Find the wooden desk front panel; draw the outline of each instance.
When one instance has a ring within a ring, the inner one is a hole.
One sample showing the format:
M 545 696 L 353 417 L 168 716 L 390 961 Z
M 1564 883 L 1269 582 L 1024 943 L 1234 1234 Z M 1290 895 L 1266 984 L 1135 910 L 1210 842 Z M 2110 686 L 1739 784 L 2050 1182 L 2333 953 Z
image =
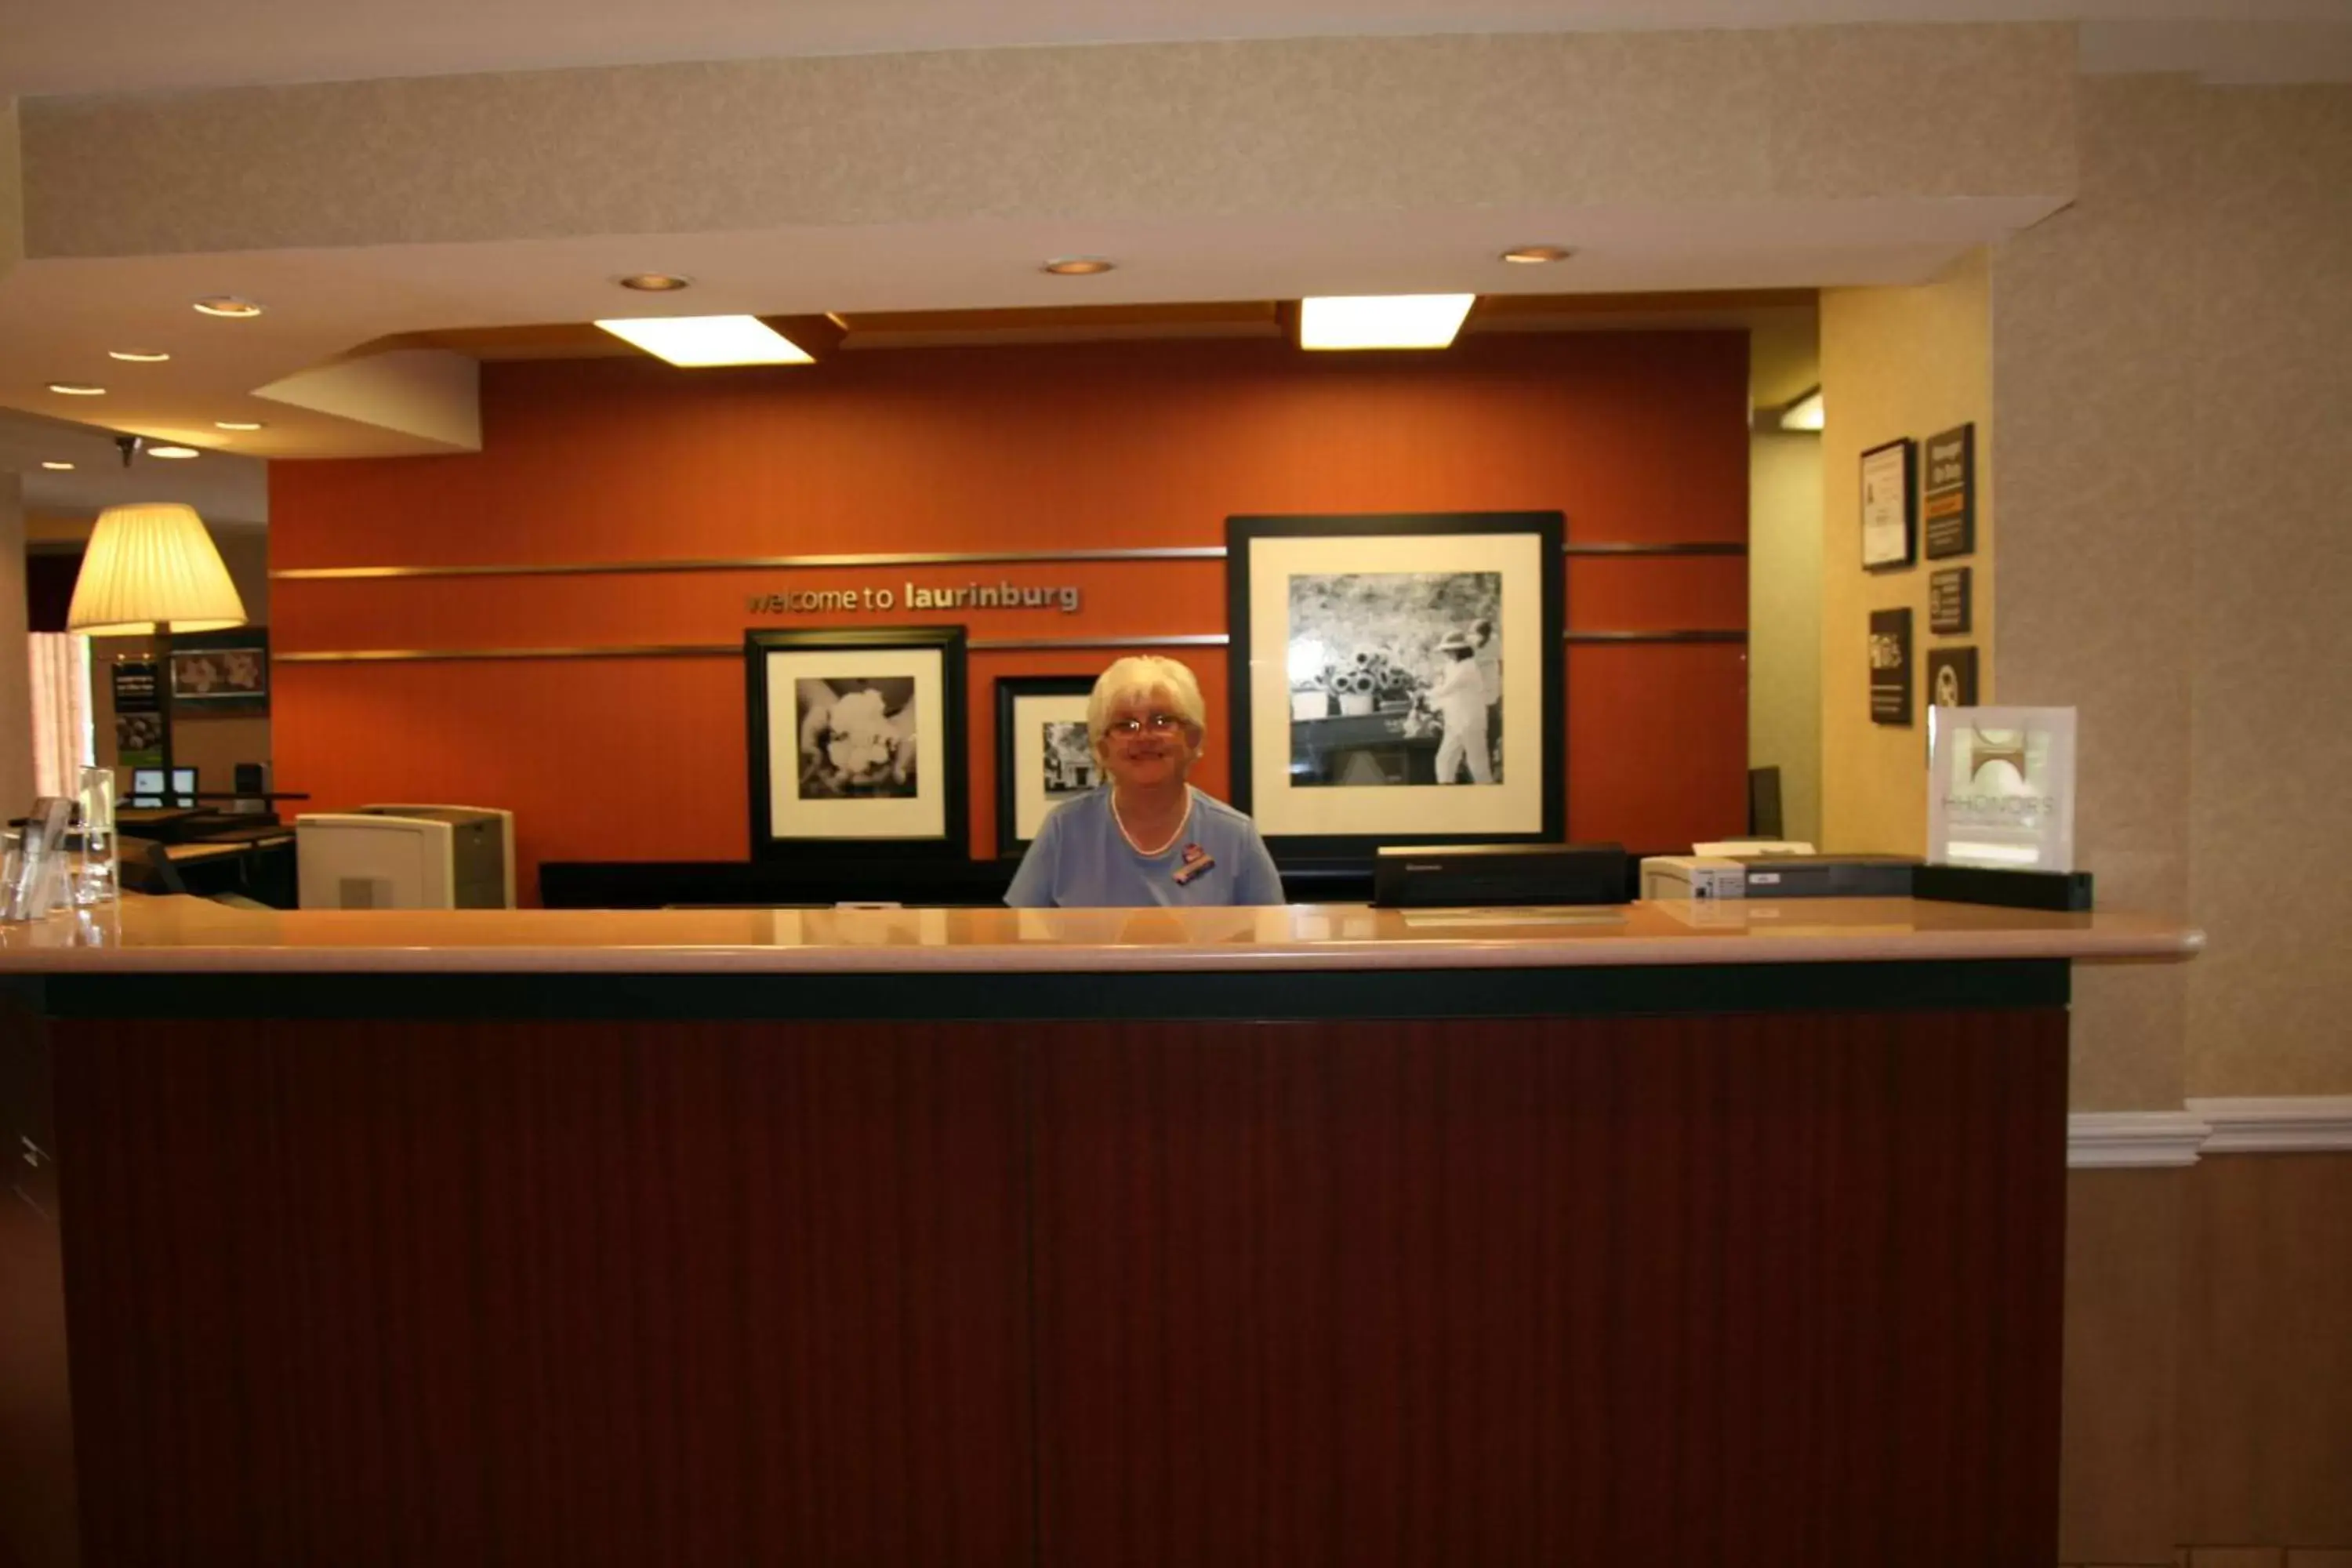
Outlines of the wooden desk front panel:
M 1964 1564 L 2051 1563 L 2055 1556 L 2066 1021 L 2049 1011 L 1130 1029 L 1115 1040 L 1055 1041 L 1041 1054 L 1037 1254 L 1045 1562 L 1076 1564 L 1307 1568 Z
M 1287 1024 L 54 1022 L 86 1559 L 90 1565 L 826 1563 L 1152 1565 L 1844 1564 L 2047 1563 L 2055 1550 L 2066 1022 L 2053 1007 L 1978 1012 Z
M 64 1197 L 86 1554 L 90 1568 L 315 1568 L 836 1563 L 1008 1564 L 1026 1558 L 1031 1505 L 1014 1047 L 1001 1032 L 700 1024 L 58 1022 L 58 1092 L 68 1143 Z

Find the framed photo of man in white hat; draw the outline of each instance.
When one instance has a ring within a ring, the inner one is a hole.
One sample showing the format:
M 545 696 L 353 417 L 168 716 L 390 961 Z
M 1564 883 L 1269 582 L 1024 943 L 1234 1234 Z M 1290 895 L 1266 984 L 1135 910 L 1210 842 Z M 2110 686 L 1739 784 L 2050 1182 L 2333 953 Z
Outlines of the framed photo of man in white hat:
M 1558 512 L 1230 517 L 1227 542 L 1234 804 L 1250 812 L 1276 853 L 1299 858 L 1361 853 L 1382 843 L 1545 841 L 1565 837 L 1563 518 Z

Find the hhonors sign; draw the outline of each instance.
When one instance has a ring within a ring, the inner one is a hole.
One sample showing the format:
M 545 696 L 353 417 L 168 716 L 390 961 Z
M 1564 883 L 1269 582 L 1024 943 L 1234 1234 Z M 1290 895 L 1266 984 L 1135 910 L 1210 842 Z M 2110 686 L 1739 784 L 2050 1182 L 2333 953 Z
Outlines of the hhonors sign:
M 2071 870 L 2075 763 L 2075 710 L 2070 708 L 1929 707 L 1929 837 L 1927 858 L 1931 863 L 2061 871 Z
M 1053 609 L 1068 615 L 1081 608 L 1081 590 L 1076 586 L 1018 584 L 1005 580 L 991 584 L 930 584 L 904 580 L 897 586 L 850 586 L 819 589 L 798 589 L 748 595 L 747 611 L 753 616 L 958 609 Z

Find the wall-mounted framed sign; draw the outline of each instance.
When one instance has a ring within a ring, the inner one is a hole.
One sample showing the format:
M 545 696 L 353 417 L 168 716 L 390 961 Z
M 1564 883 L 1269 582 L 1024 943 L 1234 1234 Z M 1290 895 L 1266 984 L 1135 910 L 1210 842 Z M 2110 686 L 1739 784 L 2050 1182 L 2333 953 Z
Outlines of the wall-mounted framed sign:
M 1926 446 L 1922 509 L 1926 538 L 1925 553 L 1930 560 L 1971 554 L 1976 548 L 1974 491 L 1975 458 L 1972 422 L 1928 437 Z
M 1972 568 L 1963 567 L 1935 571 L 1930 577 L 1929 604 L 1930 630 L 1937 635 L 1965 635 L 1972 630 Z
M 1945 708 L 1975 706 L 1979 699 L 1979 651 L 1974 646 L 1929 649 L 1926 660 L 1928 704 Z
M 1916 558 L 1916 497 L 1917 444 L 1907 437 L 1864 451 L 1861 458 L 1862 566 L 1872 571 L 1911 566 Z
M 170 701 L 177 714 L 266 714 L 269 710 L 269 658 L 268 627 L 247 626 L 226 631 L 173 635 L 169 641 L 168 661 Z
M 957 626 L 749 631 L 745 640 L 752 857 L 761 858 L 825 847 L 843 854 L 964 857 L 968 841 L 964 721 L 965 629 Z
M 1912 610 L 1907 606 L 1869 612 L 1870 716 L 1874 724 L 1909 726 L 1912 722 Z
M 1386 843 L 1556 841 L 1566 836 L 1563 516 L 1559 511 L 1232 517 L 1226 521 L 1234 805 L 1250 813 L 1278 858 L 1355 855 Z

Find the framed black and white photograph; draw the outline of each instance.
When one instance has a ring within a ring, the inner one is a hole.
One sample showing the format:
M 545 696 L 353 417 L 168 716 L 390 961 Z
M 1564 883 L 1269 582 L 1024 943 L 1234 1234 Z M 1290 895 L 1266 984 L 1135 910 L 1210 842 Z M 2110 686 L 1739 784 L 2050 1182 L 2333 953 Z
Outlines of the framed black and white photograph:
M 1563 517 L 1557 512 L 1232 517 L 1227 524 L 1234 805 L 1251 814 L 1277 856 L 1360 855 L 1381 844 L 1558 840 L 1565 837 L 1565 710 L 1561 658 L 1564 616 Z
M 962 626 L 749 631 L 745 646 L 753 857 L 772 857 L 831 846 L 856 852 L 961 858 L 967 847 L 963 630 Z
M 1916 560 L 1916 442 L 1906 437 L 1864 451 L 1860 465 L 1862 563 L 1865 569 L 1886 569 L 1909 566 Z
M 1096 678 L 1084 676 L 1001 677 L 995 683 L 995 735 L 998 856 L 1015 857 L 1026 849 L 1049 813 L 1063 801 L 1086 793 L 1103 782 L 1087 730 L 1087 708 Z

